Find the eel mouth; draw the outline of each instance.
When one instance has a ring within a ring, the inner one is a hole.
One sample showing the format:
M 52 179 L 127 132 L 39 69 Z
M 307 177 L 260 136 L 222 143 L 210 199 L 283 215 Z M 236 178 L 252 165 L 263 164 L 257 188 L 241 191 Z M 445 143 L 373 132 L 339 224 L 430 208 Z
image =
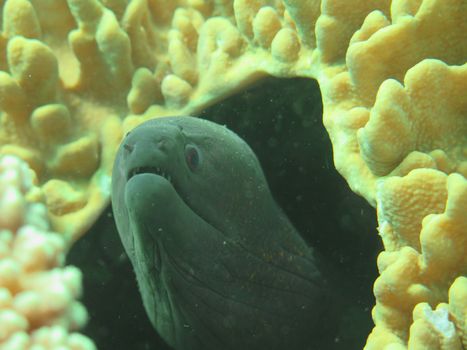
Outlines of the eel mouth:
M 164 177 L 167 180 L 173 185 L 173 181 L 171 175 L 167 173 L 164 169 L 158 167 L 144 166 L 142 167 L 136 167 L 129 170 L 127 177 L 127 181 L 128 181 L 133 177 L 137 175 L 144 174 L 152 174 Z
M 135 167 L 130 169 L 127 174 L 127 182 L 133 177 L 142 174 L 152 174 L 160 176 L 166 179 L 172 186 L 180 197 L 191 210 L 198 216 L 208 224 L 213 227 L 217 230 L 222 231 L 216 227 L 212 222 L 203 216 L 199 214 L 187 200 L 183 193 L 180 193 L 179 189 L 177 185 L 168 172 L 164 169 L 159 167 L 147 166 L 141 166 L 139 167 Z

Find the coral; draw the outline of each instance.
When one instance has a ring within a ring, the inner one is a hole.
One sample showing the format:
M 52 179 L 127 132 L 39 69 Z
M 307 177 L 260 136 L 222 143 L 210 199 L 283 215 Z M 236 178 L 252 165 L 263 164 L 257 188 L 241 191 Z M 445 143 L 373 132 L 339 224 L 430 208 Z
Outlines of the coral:
M 375 285 L 376 305 L 373 311 L 375 329 L 368 338 L 367 349 L 444 349 L 460 341 L 466 348 L 465 304 L 461 296 L 466 294 L 465 230 L 467 159 L 467 101 L 464 93 L 467 87 L 467 3 L 463 0 L 385 0 L 367 1 L 325 0 L 321 1 L 279 0 L 202 1 L 196 0 L 101 0 L 6 0 L 3 5 L 2 30 L 0 38 L 0 153 L 17 155 L 26 161 L 37 175 L 54 229 L 74 241 L 89 228 L 108 201 L 109 177 L 115 151 L 122 134 L 147 118 L 181 114 L 193 114 L 266 76 L 287 77 L 301 76 L 317 79 L 322 93 L 324 110 L 323 121 L 333 144 L 335 165 L 353 190 L 378 209 L 379 230 L 386 248 L 377 261 L 381 274 Z
M 465 322 L 467 283 L 466 273 L 467 259 L 465 252 L 467 241 L 465 230 L 467 223 L 467 179 L 455 173 L 448 176 L 439 170 L 431 169 L 415 169 L 404 177 L 392 177 L 379 183 L 377 192 L 379 229 L 386 251 L 378 256 L 378 266 L 381 276 L 376 280 L 374 288 L 377 304 L 373 311 L 373 316 L 376 326 L 368 340 L 368 349 L 379 349 L 394 343 L 402 343 L 408 339 L 410 349 L 462 349 L 461 343 L 465 346 Z M 436 306 L 437 311 L 431 312 L 430 304 Z M 388 338 L 388 333 L 392 335 L 393 340 Z
M 34 185 L 34 174 L 25 162 L 14 156 L 1 156 L 0 161 L 0 339 L 0 349 L 58 348 L 74 350 L 91 350 L 96 348 L 90 339 L 77 333 L 69 333 L 69 331 L 79 328 L 86 322 L 87 314 L 83 306 L 75 300 L 81 293 L 81 273 L 76 267 L 64 266 L 64 262 L 67 244 L 63 235 L 50 231 L 46 207 L 41 201 L 43 195 L 40 189 Z

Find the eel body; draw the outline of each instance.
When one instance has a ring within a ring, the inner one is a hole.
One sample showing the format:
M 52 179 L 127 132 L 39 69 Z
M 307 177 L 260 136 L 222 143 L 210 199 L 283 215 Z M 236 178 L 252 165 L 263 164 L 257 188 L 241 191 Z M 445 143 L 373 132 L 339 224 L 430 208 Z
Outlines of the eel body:
M 134 129 L 124 138 L 117 154 L 112 177 L 112 204 L 117 227 L 125 249 L 133 265 L 145 309 L 154 327 L 170 346 L 178 350 L 290 349 L 295 350 L 314 349 L 322 331 L 329 305 L 329 298 L 314 250 L 305 243 L 273 199 L 259 163 L 254 153 L 242 139 L 225 127 L 209 121 L 192 117 L 169 117 L 149 120 Z

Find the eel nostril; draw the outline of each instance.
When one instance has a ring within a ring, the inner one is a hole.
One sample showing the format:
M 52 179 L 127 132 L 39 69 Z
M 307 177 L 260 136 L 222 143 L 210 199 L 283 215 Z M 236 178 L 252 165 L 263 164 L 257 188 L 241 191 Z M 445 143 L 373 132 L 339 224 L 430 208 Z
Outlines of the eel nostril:
M 163 149 L 166 143 L 166 140 L 163 139 L 157 142 L 157 148 L 162 149 Z
M 134 146 L 133 146 L 129 144 L 125 143 L 124 145 L 123 143 L 123 147 L 127 152 L 131 153 L 134 149 Z

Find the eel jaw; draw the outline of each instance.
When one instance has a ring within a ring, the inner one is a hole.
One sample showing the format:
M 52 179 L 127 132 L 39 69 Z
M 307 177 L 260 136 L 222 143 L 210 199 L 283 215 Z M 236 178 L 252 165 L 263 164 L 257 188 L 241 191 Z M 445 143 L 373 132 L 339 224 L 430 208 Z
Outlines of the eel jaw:
M 128 181 L 133 177 L 140 174 L 152 174 L 164 177 L 167 180 L 173 185 L 173 183 L 171 175 L 169 174 L 161 168 L 159 167 L 144 166 L 142 167 L 136 167 L 129 170 L 127 176 L 127 181 Z
M 220 229 L 215 226 L 212 222 L 203 216 L 199 214 L 197 210 L 192 207 L 186 200 L 184 195 L 180 192 L 176 182 L 168 172 L 162 168 L 158 167 L 148 166 L 138 166 L 130 169 L 127 173 L 127 182 L 133 177 L 138 175 L 145 174 L 153 174 L 165 178 L 172 186 L 180 197 L 191 210 L 199 217 L 209 225 L 216 229 L 216 230 L 221 231 Z

